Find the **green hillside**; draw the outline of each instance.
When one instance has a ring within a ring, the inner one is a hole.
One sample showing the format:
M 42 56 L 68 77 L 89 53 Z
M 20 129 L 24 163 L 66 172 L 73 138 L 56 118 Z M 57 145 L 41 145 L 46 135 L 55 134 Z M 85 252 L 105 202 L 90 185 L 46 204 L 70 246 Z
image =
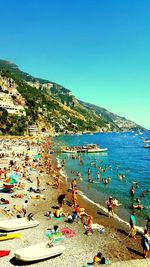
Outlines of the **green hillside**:
M 45 131 L 51 134 L 60 133 L 73 133 L 91 131 L 121 131 L 135 129 L 142 129 L 142 127 L 134 123 L 116 115 L 102 108 L 78 100 L 73 96 L 71 91 L 60 85 L 54 82 L 34 77 L 22 71 L 13 63 L 4 60 L 0 60 L 0 91 L 2 96 L 6 96 L 14 108 L 18 108 L 22 105 L 24 115 L 20 114 L 11 114 L 7 108 L 0 103 L 0 111 L 1 115 L 0 120 L 0 130 L 2 134 L 10 134 L 15 135 L 26 134 L 29 125 L 36 125 L 39 131 Z M 22 101 L 22 104 L 18 104 L 18 101 Z

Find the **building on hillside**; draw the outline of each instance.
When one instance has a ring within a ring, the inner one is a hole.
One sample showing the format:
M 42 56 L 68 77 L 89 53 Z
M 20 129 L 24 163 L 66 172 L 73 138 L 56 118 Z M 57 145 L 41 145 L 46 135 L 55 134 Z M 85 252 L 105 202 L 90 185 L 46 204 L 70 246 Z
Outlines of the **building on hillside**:
M 38 129 L 36 125 L 29 125 L 27 131 L 28 129 L 28 134 L 34 136 L 38 134 Z
M 25 117 L 26 113 L 23 106 L 21 105 L 15 105 L 13 101 L 11 96 L 9 94 L 2 92 L 0 92 L 0 107 L 7 110 L 8 114 L 16 114 L 20 116 L 23 115 L 24 115 Z

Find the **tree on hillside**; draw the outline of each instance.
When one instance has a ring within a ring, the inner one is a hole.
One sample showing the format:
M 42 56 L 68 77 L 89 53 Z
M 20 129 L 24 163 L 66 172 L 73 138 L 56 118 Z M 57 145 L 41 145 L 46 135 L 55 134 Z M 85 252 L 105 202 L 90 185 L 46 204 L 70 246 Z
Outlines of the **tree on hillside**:
M 1 107 L 0 108 L 0 122 L 6 122 L 8 115 L 8 114 L 7 110 Z

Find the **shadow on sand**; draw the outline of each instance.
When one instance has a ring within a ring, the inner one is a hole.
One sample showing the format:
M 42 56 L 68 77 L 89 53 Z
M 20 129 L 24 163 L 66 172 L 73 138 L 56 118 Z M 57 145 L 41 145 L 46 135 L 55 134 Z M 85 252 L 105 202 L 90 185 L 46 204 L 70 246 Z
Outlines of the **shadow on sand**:
M 45 261 L 51 259 L 55 258 L 61 255 L 62 254 L 58 255 L 48 258 L 40 260 L 34 261 L 28 262 L 30 261 L 26 262 L 18 260 L 14 257 L 10 259 L 10 263 L 15 266 L 28 266 L 34 263 L 35 264 L 40 262 L 40 263 Z
M 97 214 L 107 217 L 108 217 L 108 215 L 99 211 L 98 210 Z
M 128 236 L 130 234 L 125 231 L 126 230 L 121 229 L 117 229 L 117 233 L 118 232 L 125 235 L 126 236 Z
M 71 207 L 72 206 L 72 202 L 71 202 L 67 200 L 66 203 L 67 205 Z
M 143 254 L 140 252 L 133 249 L 134 248 L 127 247 L 128 250 L 133 253 L 139 256 L 142 256 L 143 258 Z

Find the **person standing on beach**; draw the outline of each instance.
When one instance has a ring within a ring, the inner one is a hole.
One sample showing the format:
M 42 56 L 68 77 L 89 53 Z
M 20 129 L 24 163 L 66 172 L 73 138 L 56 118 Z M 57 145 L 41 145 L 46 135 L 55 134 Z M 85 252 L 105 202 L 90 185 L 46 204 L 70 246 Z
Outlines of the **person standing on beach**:
M 26 201 L 24 202 L 22 207 L 22 211 L 24 215 L 25 218 L 27 212 L 28 200 L 24 200 Z
M 77 203 L 77 192 L 75 188 L 73 189 L 72 190 L 72 204 L 74 208 L 76 207 Z
M 0 181 L 2 178 L 3 170 L 0 168 Z
M 150 242 L 150 237 L 146 228 L 144 231 L 144 235 L 143 233 L 141 243 L 143 250 L 143 257 L 146 258 L 149 250 L 150 248 L 150 244 L 149 246 Z
M 60 208 L 62 208 L 62 207 L 65 202 L 65 196 L 67 195 L 64 194 L 62 194 L 58 196 L 58 203 Z
M 52 185 L 56 187 L 56 189 L 60 188 L 60 184 L 64 182 L 63 181 L 60 177 L 59 174 L 57 174 L 54 180 L 55 180 L 54 185 Z
M 106 202 L 108 211 L 108 215 L 110 218 L 110 212 L 113 218 L 114 217 L 113 206 L 113 199 L 111 195 L 107 201 Z
M 39 177 L 36 177 L 37 189 L 39 192 L 40 190 L 40 181 Z
M 131 237 L 136 240 L 136 231 L 137 233 L 136 227 L 136 223 L 135 212 L 134 210 L 130 216 L 130 223 L 131 231 L 130 229 Z
M 150 218 L 146 218 L 146 228 L 148 232 L 149 236 L 150 234 Z

